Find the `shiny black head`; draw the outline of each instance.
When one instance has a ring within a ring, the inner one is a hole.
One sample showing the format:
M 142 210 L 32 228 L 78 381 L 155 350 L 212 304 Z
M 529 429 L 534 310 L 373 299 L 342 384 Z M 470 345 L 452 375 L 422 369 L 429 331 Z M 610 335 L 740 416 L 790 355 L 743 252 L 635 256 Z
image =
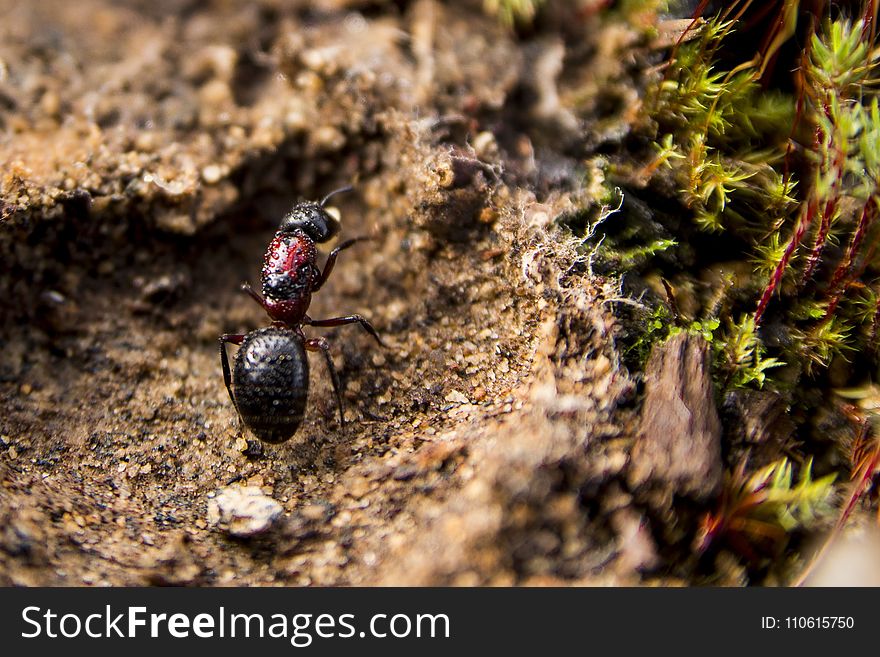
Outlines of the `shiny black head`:
M 291 233 L 298 229 L 303 231 L 307 235 L 316 243 L 326 242 L 333 238 L 340 230 L 340 222 L 326 211 L 321 204 L 313 202 L 303 202 L 298 204 L 283 217 L 280 227 L 280 232 Z
M 288 213 L 284 217 L 280 226 L 280 232 L 290 233 L 298 229 L 303 231 L 316 243 L 326 242 L 333 238 L 340 231 L 340 222 L 323 208 L 331 197 L 339 193 L 351 191 L 352 186 L 346 186 L 331 192 L 318 203 L 312 202 L 300 202 Z

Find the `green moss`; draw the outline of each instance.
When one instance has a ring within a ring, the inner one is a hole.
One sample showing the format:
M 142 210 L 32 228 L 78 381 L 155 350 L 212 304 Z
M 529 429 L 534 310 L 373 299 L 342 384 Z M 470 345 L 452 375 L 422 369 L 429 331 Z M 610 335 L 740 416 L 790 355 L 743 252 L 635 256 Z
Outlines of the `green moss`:
M 880 144 L 880 76 L 877 72 L 880 50 L 872 25 L 840 17 L 799 35 L 806 45 L 800 57 L 790 65 L 797 78 L 775 89 L 769 71 L 782 43 L 796 32 L 797 2 L 781 9 L 776 24 L 783 26 L 754 59 L 737 63 L 730 34 L 754 28 L 754 23 L 726 20 L 748 2 L 732 3 L 726 16 L 707 20 L 699 33 L 686 35 L 647 91 L 639 131 L 653 143 L 650 159 L 634 178 L 645 188 L 672 195 L 683 211 L 671 221 L 658 211 L 653 217 L 669 231 L 668 239 L 693 248 L 670 247 L 661 260 L 642 261 L 655 272 L 699 291 L 693 313 L 707 318 L 676 329 L 699 332 L 712 345 L 715 380 L 721 396 L 735 388 L 769 389 L 790 402 L 797 427 L 791 441 L 767 428 L 762 447 L 732 443 L 730 451 L 744 456 L 741 462 L 729 463 L 728 478 L 718 510 L 705 516 L 698 542 L 700 551 L 723 537 L 746 549 L 739 554 L 751 561 L 769 536 L 777 547 L 787 542 L 790 532 L 815 526 L 817 519 L 830 518 L 834 474 L 813 479 L 812 454 L 829 470 L 828 450 L 838 449 L 852 428 L 830 403 L 821 422 L 838 422 L 833 437 L 809 409 L 832 397 L 831 381 L 847 380 L 854 386 L 880 367 Z M 695 235 L 727 248 L 723 255 L 695 257 Z M 650 322 L 637 346 L 641 353 L 651 350 L 647 342 L 666 336 Z M 734 260 L 736 276 L 705 275 Z M 793 467 L 782 451 L 801 460 L 799 481 L 793 481 Z M 760 464 L 771 463 L 756 470 L 749 467 L 749 455 Z M 738 34 L 739 43 L 756 35 Z M 680 249 L 681 262 L 670 261 Z M 651 256 L 648 239 L 643 252 Z M 670 262 L 679 267 L 670 274 Z
M 504 24 L 511 27 L 518 24 L 529 24 L 534 18 L 535 14 L 540 6 L 544 4 L 545 0 L 484 0 L 483 4 L 486 12 L 497 17 Z
M 736 291 L 740 296 L 729 308 L 716 339 L 722 344 L 720 366 L 734 369 L 721 377 L 734 385 L 764 385 L 770 370 L 786 359 L 810 376 L 848 350 L 872 347 L 865 341 L 876 336 L 877 307 L 870 308 L 880 276 L 880 267 L 871 245 L 878 236 L 875 222 L 880 204 L 880 111 L 876 96 L 875 67 L 880 51 L 873 47 L 861 22 L 828 21 L 811 38 L 803 59 L 801 95 L 762 89 L 759 80 L 765 69 L 760 56 L 729 70 L 718 69 L 719 54 L 738 25 L 717 17 L 705 24 L 699 36 L 677 48 L 664 74 L 648 92 L 644 116 L 648 132 L 654 135 L 655 158 L 642 172 L 649 178 L 666 169 L 677 184 L 680 202 L 688 209 L 692 221 L 702 231 L 732 234 L 745 241 L 755 276 Z M 769 311 L 789 332 L 795 345 L 772 357 L 765 357 L 760 329 Z M 804 172 L 806 183 L 799 186 L 794 171 Z M 743 294 L 753 295 L 751 309 Z

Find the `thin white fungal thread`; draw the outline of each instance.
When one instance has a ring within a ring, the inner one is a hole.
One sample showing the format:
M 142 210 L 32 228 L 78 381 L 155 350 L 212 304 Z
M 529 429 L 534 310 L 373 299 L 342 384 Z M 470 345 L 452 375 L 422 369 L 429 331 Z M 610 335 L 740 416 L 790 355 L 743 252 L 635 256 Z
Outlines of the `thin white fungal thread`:
M 522 256 L 521 269 L 523 278 L 530 283 L 540 280 L 540 263 L 538 262 L 539 256 L 549 250 L 546 245 L 541 245 L 528 251 Z

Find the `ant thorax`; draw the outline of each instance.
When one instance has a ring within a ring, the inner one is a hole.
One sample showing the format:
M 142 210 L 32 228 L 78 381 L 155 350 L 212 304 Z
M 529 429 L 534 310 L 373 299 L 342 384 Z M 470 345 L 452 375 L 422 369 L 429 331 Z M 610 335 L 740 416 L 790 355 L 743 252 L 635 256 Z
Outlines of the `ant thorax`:
M 290 233 L 277 232 L 267 249 L 261 275 L 262 289 L 264 296 L 273 301 L 290 301 L 311 293 L 315 282 L 320 274 L 315 265 L 317 254 L 314 242 L 300 230 Z

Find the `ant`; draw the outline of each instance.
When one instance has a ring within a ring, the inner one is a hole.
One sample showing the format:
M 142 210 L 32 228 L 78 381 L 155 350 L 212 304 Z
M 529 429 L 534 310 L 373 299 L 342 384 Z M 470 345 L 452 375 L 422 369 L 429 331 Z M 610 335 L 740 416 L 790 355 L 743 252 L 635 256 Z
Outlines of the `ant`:
M 246 282 L 241 286 L 267 313 L 272 320 L 272 326 L 255 330 L 246 334 L 224 334 L 219 338 L 221 365 L 227 390 L 241 420 L 260 440 L 269 443 L 283 443 L 296 432 L 304 416 L 309 384 L 309 368 L 306 351 L 320 351 L 324 355 L 330 374 L 340 414 L 340 426 L 345 429 L 339 378 L 329 353 L 329 343 L 323 337 L 304 338 L 302 326 L 332 327 L 358 323 L 384 347 L 382 341 L 371 324 L 359 314 L 316 320 L 307 315 L 312 295 L 323 286 L 332 272 L 339 253 L 358 242 L 369 238 L 362 237 L 346 240 L 331 251 L 322 270 L 318 268 L 316 243 L 326 243 L 338 234 L 341 223 L 324 208 L 327 201 L 335 195 L 353 189 L 347 185 L 330 193 L 319 202 L 304 201 L 297 204 L 284 217 L 264 256 L 261 278 L 262 296 Z M 231 370 L 227 352 L 228 342 L 239 346 Z

